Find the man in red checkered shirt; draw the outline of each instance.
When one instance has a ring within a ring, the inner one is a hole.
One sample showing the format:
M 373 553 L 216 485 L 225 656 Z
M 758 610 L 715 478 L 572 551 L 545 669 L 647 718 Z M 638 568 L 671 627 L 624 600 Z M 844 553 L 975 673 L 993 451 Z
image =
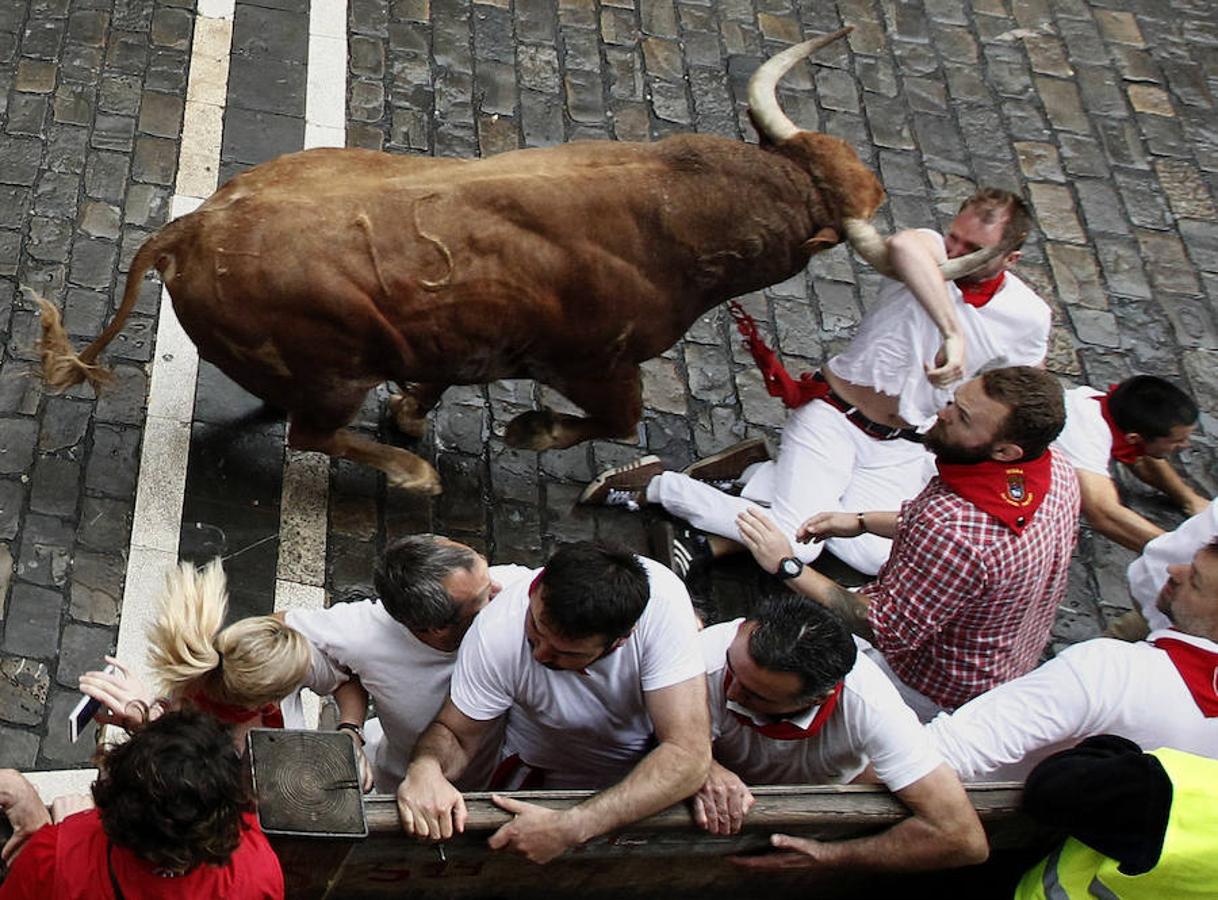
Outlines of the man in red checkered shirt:
M 925 438 L 935 456 L 938 476 L 898 513 L 881 511 L 822 513 L 806 521 L 797 535 L 801 541 L 854 536 L 865 531 L 894 537 L 893 550 L 875 582 L 854 593 L 796 560 L 787 539 L 759 509 L 748 509 L 738 520 L 746 544 L 763 567 L 787 579 L 795 590 L 840 613 L 856 633 L 870 641 L 908 702 L 925 721 L 942 709 L 953 709 L 982 692 L 1031 670 L 1040 658 L 1058 605 L 1065 597 L 1068 569 L 1076 538 L 1079 501 L 1077 481 L 1069 464 L 1047 449 L 1065 422 L 1062 390 L 1055 378 L 1037 368 L 1015 367 L 990 371 L 960 387 Z

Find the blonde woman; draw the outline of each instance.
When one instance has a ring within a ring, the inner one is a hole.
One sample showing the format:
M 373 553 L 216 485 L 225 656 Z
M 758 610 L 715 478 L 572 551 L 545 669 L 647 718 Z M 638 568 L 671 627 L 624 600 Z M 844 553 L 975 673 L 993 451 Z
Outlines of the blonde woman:
M 218 558 L 199 570 L 185 562 L 169 573 L 156 621 L 148 628 L 148 662 L 161 690 L 161 698 L 154 700 L 150 691 L 116 659 L 106 657 L 116 672 L 90 672 L 80 677 L 80 690 L 104 704 L 97 720 L 125 727 L 157 716 L 166 709 L 191 705 L 230 725 L 235 746 L 242 751 L 247 732 L 256 727 L 284 727 L 278 701 L 298 688 L 310 669 L 311 649 L 306 637 L 271 616 L 252 616 L 222 628 L 227 609 L 226 579 Z

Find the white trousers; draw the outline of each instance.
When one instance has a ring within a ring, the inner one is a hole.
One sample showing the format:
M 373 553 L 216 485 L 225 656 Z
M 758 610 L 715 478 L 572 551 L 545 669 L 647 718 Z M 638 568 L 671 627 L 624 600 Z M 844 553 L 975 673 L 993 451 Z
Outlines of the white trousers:
M 784 429 L 778 459 L 755 467 L 740 497 L 733 497 L 681 473 L 666 472 L 651 481 L 646 497 L 700 530 L 740 541 L 736 515 L 751 506 L 768 506 L 775 523 L 790 536 L 797 555 L 807 563 L 816 558 L 826 545 L 836 557 L 862 573 L 874 575 L 888 557 L 892 540 L 872 535 L 832 539 L 823 543 L 796 544 L 794 532 L 809 516 L 826 511 L 897 511 L 901 503 L 919 493 L 933 474 L 933 456 L 919 444 L 900 439 L 883 442 L 868 436 L 826 401 L 813 401 L 793 411 Z

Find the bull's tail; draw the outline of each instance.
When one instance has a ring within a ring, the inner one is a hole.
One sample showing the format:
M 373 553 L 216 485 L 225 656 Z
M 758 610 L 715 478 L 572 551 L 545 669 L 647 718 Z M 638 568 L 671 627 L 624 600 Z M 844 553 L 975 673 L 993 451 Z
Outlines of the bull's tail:
M 115 316 L 100 335 L 79 354 L 74 351 L 63 324 L 59 310 L 44 298 L 36 297 L 41 313 L 42 336 L 39 343 L 44 383 L 53 390 L 62 391 L 88 380 L 95 390 L 112 378 L 112 372 L 96 363 L 97 357 L 123 327 L 138 297 L 144 275 L 155 265 L 173 238 L 172 223 L 143 244 L 134 258 L 127 276 L 122 302 Z

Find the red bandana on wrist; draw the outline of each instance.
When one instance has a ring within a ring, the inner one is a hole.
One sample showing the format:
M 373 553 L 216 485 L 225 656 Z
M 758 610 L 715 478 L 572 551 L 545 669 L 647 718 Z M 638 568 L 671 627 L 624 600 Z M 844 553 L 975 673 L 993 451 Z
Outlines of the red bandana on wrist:
M 281 710 L 278 704 L 270 703 L 258 708 L 253 709 L 217 702 L 199 693 L 189 697 L 190 702 L 199 710 L 209 714 L 226 724 L 243 724 L 261 715 L 264 727 L 273 728 L 284 728 L 285 726 Z
M 1154 646 L 1166 652 L 1204 716 L 1210 718 L 1218 716 L 1218 654 L 1183 640 L 1161 636 L 1152 642 Z
M 1051 484 L 1052 456 L 1048 450 L 1035 459 L 1006 463 L 991 460 L 970 464 L 955 464 L 936 461 L 939 477 L 950 490 L 996 518 L 1018 535 L 1026 528 L 1048 492 Z
M 1002 286 L 1005 279 L 1006 273 L 1004 269 L 991 278 L 982 281 L 972 282 L 955 281 L 956 286 L 960 289 L 964 302 L 972 307 L 979 308 L 987 304 Z
M 1117 426 L 1111 414 L 1109 402 L 1112 393 L 1119 385 L 1110 385 L 1108 393 L 1094 398 L 1100 404 L 1102 415 L 1110 430 L 1113 440 L 1111 452 L 1111 457 L 1117 461 L 1127 464 L 1134 464 L 1145 455 L 1145 448 L 1143 444 L 1130 442 L 1123 431 Z
M 803 740 L 813 737 L 822 729 L 836 709 L 844 685 L 840 681 L 832 690 L 830 694 L 818 707 L 810 722 L 805 726 L 801 726 L 790 720 L 784 719 L 763 724 L 756 721 L 752 716 L 733 708 L 733 702 L 728 700 L 728 711 L 743 725 L 769 738 L 777 740 Z M 724 669 L 724 692 L 726 693 L 733 681 L 731 670 Z

